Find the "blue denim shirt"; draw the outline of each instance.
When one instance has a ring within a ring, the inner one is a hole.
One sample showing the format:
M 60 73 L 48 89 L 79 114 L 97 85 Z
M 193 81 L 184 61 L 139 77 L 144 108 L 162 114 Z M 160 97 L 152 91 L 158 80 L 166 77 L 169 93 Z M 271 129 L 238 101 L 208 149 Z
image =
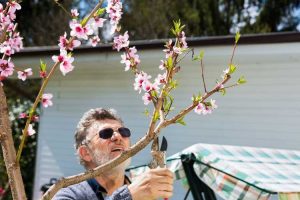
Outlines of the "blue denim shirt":
M 132 198 L 129 190 L 127 185 L 124 185 L 113 192 L 113 194 L 109 196 L 107 195 L 105 190 L 103 191 L 104 188 L 94 179 L 97 183 L 94 182 L 95 185 L 92 184 L 92 185 L 87 182 L 89 181 L 86 181 L 73 185 L 67 187 L 60 190 L 52 199 L 53 200 L 101 200 L 101 197 L 99 198 L 96 193 L 100 193 L 98 195 L 102 196 L 104 200 L 132 200 Z

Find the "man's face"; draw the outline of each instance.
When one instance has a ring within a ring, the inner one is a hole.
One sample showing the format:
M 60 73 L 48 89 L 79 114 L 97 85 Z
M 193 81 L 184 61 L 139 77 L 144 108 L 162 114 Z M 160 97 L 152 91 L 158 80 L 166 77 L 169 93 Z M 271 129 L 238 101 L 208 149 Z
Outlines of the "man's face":
M 123 126 L 119 121 L 110 119 L 105 119 L 107 120 L 103 120 L 95 122 L 91 127 L 88 132 L 87 139 L 91 141 L 88 143 L 88 147 L 91 155 L 94 167 L 99 166 L 111 160 L 119 155 L 125 150 L 127 150 L 130 146 L 130 141 L 129 137 L 122 137 L 122 135 L 118 132 L 118 128 L 124 127 Z M 100 138 L 99 135 L 99 131 L 100 131 L 107 128 L 111 128 L 115 131 L 114 132 L 111 138 L 105 139 Z M 130 161 L 131 160 L 127 159 L 129 160 L 124 162 L 125 168 L 129 165 Z

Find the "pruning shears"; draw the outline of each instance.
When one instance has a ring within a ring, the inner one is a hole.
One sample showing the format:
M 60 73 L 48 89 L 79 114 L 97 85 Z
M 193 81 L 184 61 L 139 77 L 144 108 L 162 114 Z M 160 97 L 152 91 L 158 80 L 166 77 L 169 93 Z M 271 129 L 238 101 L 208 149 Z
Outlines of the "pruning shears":
M 167 142 L 166 138 L 163 135 L 162 140 L 160 147 L 159 146 L 159 142 L 158 138 L 154 139 L 153 143 L 152 144 L 152 148 L 151 146 L 152 151 L 151 152 L 153 159 L 149 165 L 149 167 L 153 169 L 153 168 L 157 168 L 158 166 L 162 168 L 166 167 L 166 153 L 168 145 Z
M 157 168 L 158 166 L 162 168 L 165 168 L 166 166 L 166 153 L 168 145 L 167 142 L 166 138 L 163 135 L 162 140 L 160 147 L 159 149 L 159 142 L 158 137 L 154 139 L 151 149 L 152 149 L 151 153 L 153 158 L 152 162 L 149 165 L 149 167 L 153 169 L 153 168 Z M 164 200 L 168 200 L 168 198 L 164 198 Z

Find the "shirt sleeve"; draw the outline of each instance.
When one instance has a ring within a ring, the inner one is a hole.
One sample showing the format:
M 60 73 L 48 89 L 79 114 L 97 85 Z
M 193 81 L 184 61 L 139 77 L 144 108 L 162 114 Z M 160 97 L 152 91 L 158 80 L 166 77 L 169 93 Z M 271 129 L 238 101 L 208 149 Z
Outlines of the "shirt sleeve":
M 105 200 L 132 200 L 132 197 L 127 185 L 125 185 L 119 188 L 115 191 L 114 191 L 112 195 L 110 196 L 105 197 Z

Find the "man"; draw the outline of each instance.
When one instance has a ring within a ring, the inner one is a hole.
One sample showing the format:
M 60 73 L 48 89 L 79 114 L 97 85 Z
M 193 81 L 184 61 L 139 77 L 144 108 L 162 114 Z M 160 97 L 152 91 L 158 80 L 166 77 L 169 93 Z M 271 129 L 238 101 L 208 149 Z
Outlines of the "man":
M 55 195 L 53 199 L 58 200 L 140 200 L 151 200 L 159 198 L 168 198 L 172 196 L 173 188 L 173 176 L 172 172 L 165 168 L 152 169 L 139 177 L 135 181 L 131 183 L 125 175 L 125 170 L 130 163 L 130 158 L 123 163 L 112 169 L 103 173 L 97 177 L 62 189 Z M 130 147 L 130 137 L 131 133 L 129 129 L 125 127 L 120 117 L 118 117 L 113 109 L 96 108 L 92 109 L 85 113 L 79 122 L 75 134 L 75 147 L 81 163 L 87 170 L 92 169 L 105 163 L 116 157 Z

